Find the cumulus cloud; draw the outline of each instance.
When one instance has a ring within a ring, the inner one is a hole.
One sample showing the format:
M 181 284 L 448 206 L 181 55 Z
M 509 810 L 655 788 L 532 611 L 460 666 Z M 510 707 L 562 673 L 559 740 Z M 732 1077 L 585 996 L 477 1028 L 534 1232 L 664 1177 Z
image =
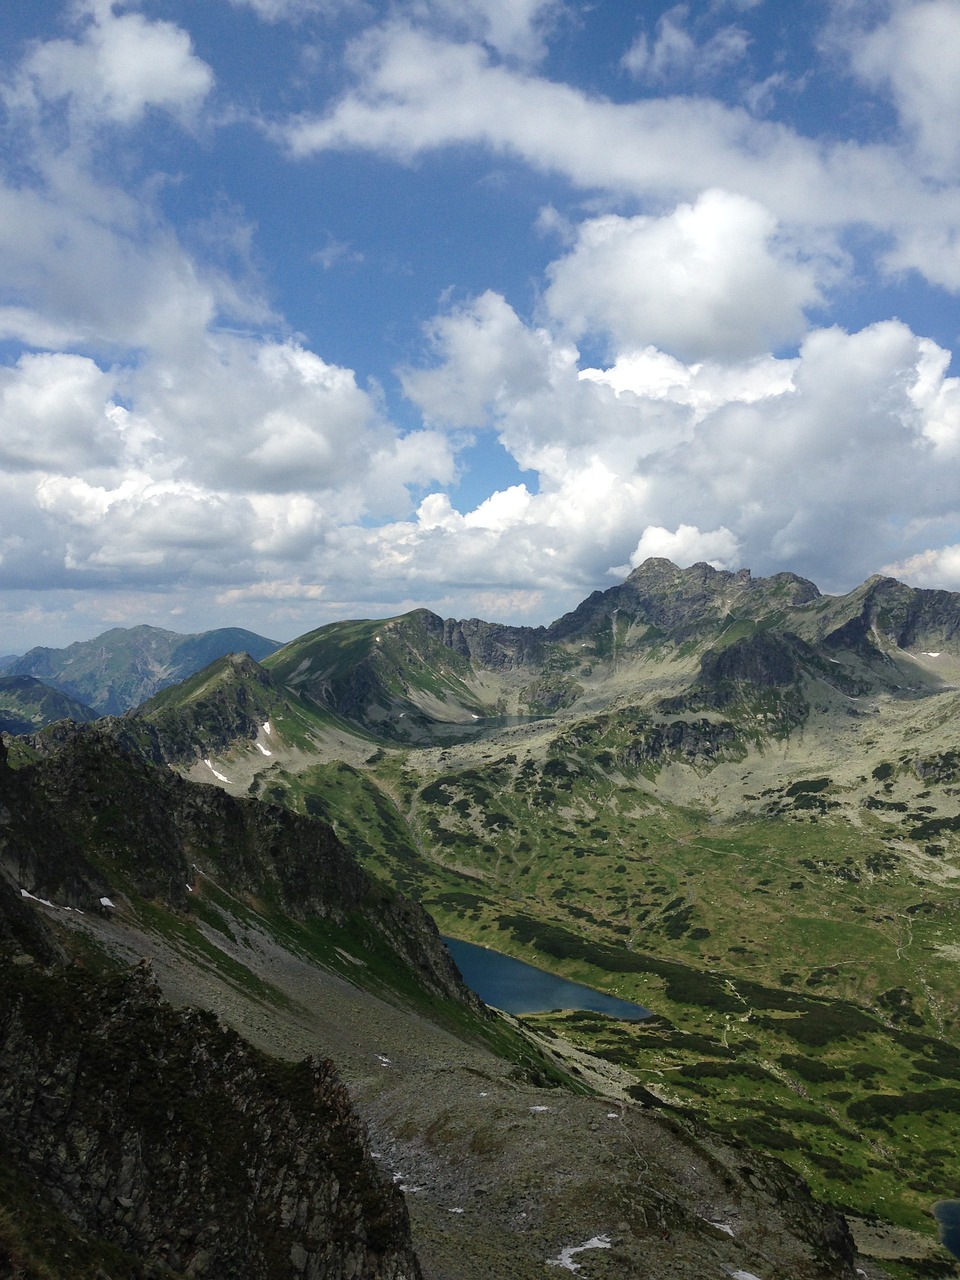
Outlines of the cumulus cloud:
M 0 369 L 0 466 L 17 471 L 108 468 L 115 465 L 122 455 L 122 425 L 116 414 L 118 407 L 112 400 L 117 379 L 101 370 L 91 359 L 67 354 L 23 354 L 14 368 Z
M 550 267 L 546 302 L 550 314 L 578 337 L 589 331 L 607 334 L 615 351 L 654 345 L 688 360 L 707 358 L 739 359 L 800 338 L 806 327 L 804 309 L 820 299 L 813 268 L 777 240 L 777 221 L 767 209 L 749 198 L 716 189 L 660 218 L 607 215 L 582 223 L 573 250 Z
M 673 532 L 658 526 L 650 526 L 645 529 L 630 559 L 630 566 L 634 569 L 650 557 L 666 558 L 683 567 L 700 562 L 706 562 L 719 569 L 731 569 L 740 565 L 741 551 L 737 538 L 725 527 L 703 533 L 693 525 L 682 524 Z
M 916 587 L 955 591 L 960 590 L 960 544 L 952 544 L 941 547 L 928 549 L 900 561 L 885 565 L 881 570 L 884 574 L 908 581 Z
M 686 363 L 653 347 L 622 355 L 607 369 L 580 369 L 576 348 L 523 325 L 503 300 L 485 294 L 474 308 L 460 308 L 435 325 L 435 362 L 423 379 L 407 378 L 408 392 L 424 398 L 424 411 L 439 413 L 466 386 L 474 407 L 486 406 L 491 426 L 520 465 L 538 470 L 538 490 L 505 493 L 498 522 L 455 511 L 441 494 L 423 501 L 418 517 L 432 557 L 468 556 L 467 542 L 484 546 L 490 565 L 504 563 L 514 572 L 525 554 L 530 578 L 566 559 L 572 579 L 600 571 L 652 553 L 731 566 L 740 561 L 762 572 L 792 566 L 830 588 L 874 571 L 880 548 L 921 538 L 919 527 L 905 534 L 903 512 L 927 521 L 948 515 L 959 476 L 957 445 L 960 429 L 960 381 L 946 376 L 949 354 L 897 321 L 879 323 L 852 334 L 837 328 L 812 330 L 790 360 L 763 356 L 740 361 Z M 405 531 L 406 556 L 415 559 L 416 537 Z
M 20 108 L 68 100 L 75 122 L 132 126 L 152 107 L 187 117 L 195 112 L 214 84 L 210 67 L 193 53 L 188 33 L 169 22 L 148 20 L 138 13 L 115 13 L 112 0 L 88 0 L 78 8 L 84 19 L 79 37 L 38 43 L 23 63 L 19 77 L 5 94 L 9 106 Z

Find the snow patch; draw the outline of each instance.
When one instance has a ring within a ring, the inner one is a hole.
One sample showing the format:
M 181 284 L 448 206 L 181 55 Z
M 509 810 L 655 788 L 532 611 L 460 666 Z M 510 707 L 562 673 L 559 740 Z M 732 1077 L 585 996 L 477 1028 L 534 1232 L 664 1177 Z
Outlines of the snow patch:
M 752 1273 L 740 1270 L 734 1270 L 729 1272 L 730 1280 L 759 1280 L 759 1278 Z
M 932 652 L 928 651 L 922 651 L 921 656 L 927 656 L 933 658 L 939 658 L 941 655 L 941 651 Z
M 23 898 L 26 898 L 37 902 L 48 907 L 54 908 L 56 906 L 51 901 L 37 897 L 21 887 L 20 891 Z
M 733 1228 L 730 1224 L 713 1219 L 705 1218 L 703 1220 L 716 1229 L 726 1233 L 732 1238 L 735 1238 L 735 1233 Z
M 386 1056 L 381 1054 L 377 1054 L 376 1056 L 380 1063 L 382 1067 L 387 1067 L 392 1065 L 391 1060 Z
M 216 769 L 208 757 L 203 760 L 203 762 L 211 771 L 217 779 L 225 783 L 229 783 L 230 780 Z
M 270 735 L 272 732 L 270 721 L 267 721 L 263 724 L 262 729 L 265 734 Z
M 256 742 L 256 746 L 259 751 L 266 757 L 271 757 L 273 753 L 258 742 Z
M 550 1107 L 543 1105 L 536 1105 L 530 1107 L 531 1113 L 541 1113 L 549 1111 Z
M 592 1238 L 582 1245 L 564 1248 L 556 1259 L 547 1259 L 547 1265 L 562 1267 L 572 1272 L 580 1271 L 580 1264 L 573 1261 L 573 1255 L 589 1250 L 598 1249 L 610 1249 L 612 1245 L 609 1236 L 604 1235 Z
M 104 896 L 99 899 L 101 906 L 112 909 L 116 909 L 116 904 L 108 897 Z
M 452 1208 L 448 1208 L 448 1212 L 456 1214 L 462 1214 L 466 1211 L 461 1207 L 454 1207 Z

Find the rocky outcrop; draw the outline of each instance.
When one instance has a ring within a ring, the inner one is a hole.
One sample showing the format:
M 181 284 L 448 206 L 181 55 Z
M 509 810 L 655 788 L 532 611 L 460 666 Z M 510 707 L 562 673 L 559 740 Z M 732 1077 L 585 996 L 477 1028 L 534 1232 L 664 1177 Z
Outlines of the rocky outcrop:
M 259 1054 L 205 1011 L 177 1012 L 164 1003 L 145 965 L 118 977 L 99 979 L 79 969 L 42 969 L 0 957 L 0 1137 L 7 1162 L 36 1185 L 54 1217 L 62 1215 L 90 1240 L 114 1246 L 136 1263 L 122 1275 L 180 1275 L 218 1280 L 419 1280 L 420 1270 L 410 1244 L 407 1212 L 399 1192 L 382 1181 L 366 1149 L 365 1136 L 330 1062 L 313 1060 L 284 1065 Z
M 741 760 L 746 753 L 746 746 L 740 733 L 733 724 L 726 721 L 712 721 L 704 718 L 693 721 L 679 720 L 663 723 L 641 723 L 631 732 L 631 743 L 622 755 L 623 762 L 630 766 L 661 765 L 673 761 L 702 766 L 712 765 L 722 759 Z
M 650 558 L 633 571 L 622 584 L 591 595 L 574 610 L 547 627 L 547 639 L 568 641 L 593 634 L 596 630 L 609 625 L 612 618 L 620 613 L 636 622 L 652 627 L 676 644 L 718 629 L 734 612 L 753 618 L 808 603 L 821 595 L 813 583 L 788 572 L 754 580 L 747 568 L 734 573 L 718 570 L 702 562 L 682 570 L 666 559 Z

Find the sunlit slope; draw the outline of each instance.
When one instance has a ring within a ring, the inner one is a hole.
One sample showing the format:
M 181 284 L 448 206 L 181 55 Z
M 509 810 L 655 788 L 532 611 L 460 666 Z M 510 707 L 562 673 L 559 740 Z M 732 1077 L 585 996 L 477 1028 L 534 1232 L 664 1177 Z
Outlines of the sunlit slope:
M 468 658 L 444 644 L 444 621 L 425 610 L 419 610 L 388 620 L 334 623 L 308 634 L 286 646 L 264 663 L 281 686 L 386 737 L 413 740 L 428 734 L 432 725 L 469 725 L 494 712 L 477 680 Z

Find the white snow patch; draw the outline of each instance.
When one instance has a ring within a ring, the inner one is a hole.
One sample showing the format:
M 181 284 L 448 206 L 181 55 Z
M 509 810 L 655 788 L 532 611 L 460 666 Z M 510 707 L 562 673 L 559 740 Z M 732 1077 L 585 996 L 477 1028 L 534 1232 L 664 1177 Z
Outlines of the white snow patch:
M 424 1187 L 417 1185 L 408 1185 L 401 1183 L 399 1188 L 402 1192 L 409 1193 L 414 1193 L 422 1191 Z
M 572 1260 L 574 1255 L 588 1250 L 599 1249 L 608 1249 L 612 1247 L 609 1236 L 604 1235 L 592 1238 L 581 1246 L 569 1247 L 564 1248 L 556 1259 L 547 1259 L 547 1265 L 562 1267 L 572 1272 L 580 1271 L 580 1264 Z
M 928 656 L 932 658 L 937 658 L 941 656 L 941 651 L 932 652 L 928 651 L 922 651 L 922 656 Z
M 479 720 L 480 716 L 476 714 L 472 714 L 472 719 L 475 721 Z
M 100 905 L 112 909 L 116 909 L 116 904 L 108 897 L 104 896 L 99 899 Z
M 53 908 L 56 906 L 51 901 L 37 897 L 24 889 L 20 890 L 22 897 L 32 900 L 49 907 Z
M 381 1054 L 377 1054 L 376 1056 L 382 1066 L 385 1067 L 392 1065 L 391 1060 L 386 1056 Z
M 229 783 L 229 779 L 217 770 L 211 762 L 209 758 L 205 758 L 203 762 L 211 771 L 217 779 L 225 783 Z
M 448 1212 L 456 1214 L 462 1214 L 466 1211 L 461 1207 L 454 1207 L 452 1208 L 448 1208 Z
M 759 1280 L 759 1278 L 752 1273 L 740 1270 L 735 1270 L 728 1273 L 731 1279 L 732 1280 Z
M 549 1111 L 550 1107 L 543 1105 L 530 1106 L 530 1111 L 533 1113 L 541 1113 Z
M 193 888 L 190 884 L 186 884 L 186 890 L 189 892 L 193 892 Z
M 270 735 L 272 732 L 270 721 L 267 721 L 263 724 L 262 729 L 265 734 Z
M 620 1119 L 620 1113 L 616 1112 L 606 1112 L 606 1118 L 611 1119 Z
M 708 1222 L 713 1227 L 728 1234 L 731 1238 L 735 1238 L 735 1233 L 733 1228 L 730 1224 L 713 1219 L 705 1218 L 704 1221 Z
M 266 757 L 271 757 L 273 753 L 258 742 L 256 742 L 256 746 L 259 751 Z
M 482 1098 L 488 1097 L 489 1096 L 488 1092 L 482 1091 L 480 1091 L 478 1096 Z

